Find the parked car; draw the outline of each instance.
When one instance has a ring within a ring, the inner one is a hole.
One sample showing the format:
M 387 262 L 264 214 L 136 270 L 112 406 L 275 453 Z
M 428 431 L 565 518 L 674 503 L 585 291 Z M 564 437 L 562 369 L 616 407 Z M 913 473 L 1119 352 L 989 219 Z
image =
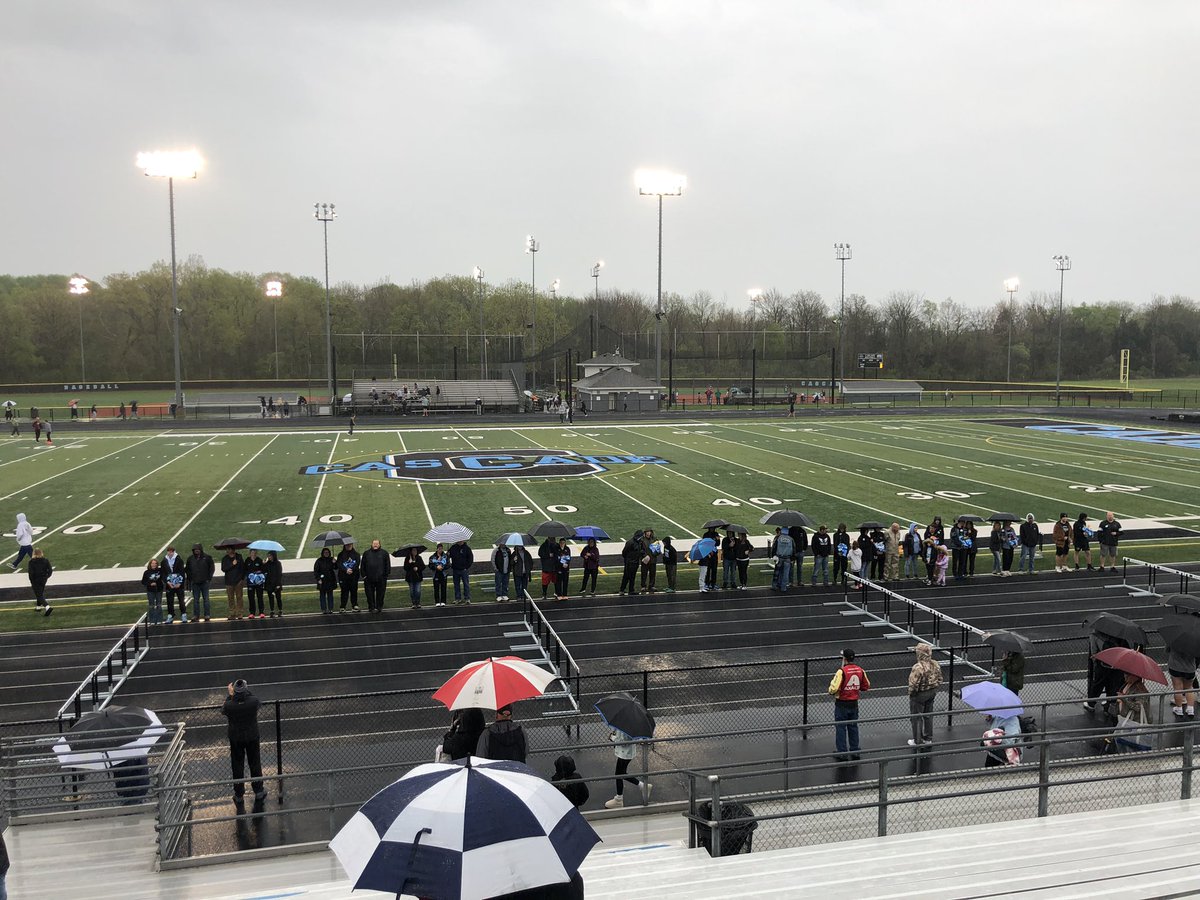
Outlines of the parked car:
M 734 386 L 729 388 L 728 392 L 722 398 L 723 403 L 735 405 L 744 404 L 750 404 L 752 401 L 751 392 L 749 388 L 738 387 Z

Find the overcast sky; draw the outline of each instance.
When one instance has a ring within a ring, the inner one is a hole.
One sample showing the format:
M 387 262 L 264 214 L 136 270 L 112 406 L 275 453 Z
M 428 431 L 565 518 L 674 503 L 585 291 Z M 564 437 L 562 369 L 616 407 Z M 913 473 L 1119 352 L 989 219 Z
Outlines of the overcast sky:
M 177 185 L 178 252 L 228 270 L 322 275 L 321 227 L 311 216 L 314 201 L 336 202 L 340 218 L 329 227 L 331 279 L 402 283 L 483 267 L 489 282 L 530 278 L 525 234 L 538 238 L 537 287 L 558 277 L 569 294 L 590 291 L 593 261 L 606 260 L 600 285 L 655 293 L 656 201 L 637 195 L 632 173 L 645 165 L 677 169 L 690 179 L 684 196 L 665 200 L 664 289 L 688 294 L 701 289 L 744 307 L 747 288 L 815 289 L 834 302 L 840 288 L 834 241 L 853 244 L 846 289 L 877 300 L 897 288 L 976 305 L 1003 300 L 1002 279 L 1019 275 L 1022 292 L 1059 289 L 1051 255 L 1070 254 L 1066 301 L 1148 300 L 1154 293 L 1200 295 L 1197 231 L 1200 159 L 1200 4 L 1193 2 L 819 2 L 748 0 L 448 2 L 158 2 L 7 0 L 0 34 L 5 214 L 0 224 L 0 271 L 14 274 L 133 271 L 169 256 L 167 186 L 133 167 L 138 149 L 197 147 L 208 162 L 198 180 Z

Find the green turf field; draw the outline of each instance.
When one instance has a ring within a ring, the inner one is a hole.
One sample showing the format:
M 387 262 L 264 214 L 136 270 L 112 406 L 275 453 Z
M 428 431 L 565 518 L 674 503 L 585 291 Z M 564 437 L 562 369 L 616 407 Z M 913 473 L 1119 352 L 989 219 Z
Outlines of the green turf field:
M 61 427 L 53 450 L 24 437 L 0 442 L 0 522 L 7 531 L 0 553 L 12 559 L 15 513 L 24 511 L 37 530 L 37 541 L 58 569 L 140 566 L 172 542 L 182 548 L 231 536 L 279 540 L 292 558 L 317 555 L 309 545 L 313 533 L 332 528 L 352 532 L 362 544 L 378 536 L 388 548 L 420 538 L 432 524 L 455 519 L 475 530 L 481 547 L 505 530 L 528 529 L 545 517 L 600 526 L 623 538 L 637 526 L 684 538 L 697 535 L 704 520 L 716 516 L 744 523 L 756 534 L 769 531 L 756 521 L 773 507 L 792 506 L 829 525 L 878 517 L 902 522 L 1000 510 L 1051 520 L 1062 510 L 1098 517 L 1111 508 L 1123 519 L 1152 520 L 1178 534 L 1125 542 L 1129 552 L 1159 560 L 1195 558 L 1200 528 L 1200 448 L 1037 431 L 962 417 L 883 417 L 876 419 L 701 421 L 695 423 L 561 427 L 530 419 L 529 427 L 361 429 L 351 438 L 344 429 L 278 433 L 267 429 L 220 433 L 117 432 Z M 381 471 L 300 474 L 309 466 L 374 464 L 383 469 L 386 455 L 433 451 L 459 458 L 485 456 L 468 480 L 422 482 L 389 478 Z M 538 477 L 489 466 L 514 464 L 487 455 L 503 451 L 568 451 L 596 457 L 604 471 L 572 477 Z

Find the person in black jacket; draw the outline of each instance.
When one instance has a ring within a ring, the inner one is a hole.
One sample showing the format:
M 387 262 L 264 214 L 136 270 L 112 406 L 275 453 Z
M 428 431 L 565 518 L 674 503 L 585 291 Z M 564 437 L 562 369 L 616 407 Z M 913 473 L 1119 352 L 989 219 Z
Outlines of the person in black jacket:
M 416 547 L 409 550 L 404 560 L 403 566 L 406 582 L 409 588 L 412 609 L 420 609 L 421 602 L 422 583 L 426 566 Z
M 1107 558 L 1110 572 L 1116 574 L 1117 549 L 1122 525 L 1115 517 L 1113 512 L 1109 511 L 1098 526 L 1100 551 L 1100 568 L 1103 572 Z
M 241 620 L 243 616 L 243 596 L 245 577 L 245 564 L 243 559 L 233 547 L 229 547 L 222 558 L 221 563 L 228 604 L 228 620 Z
M 340 588 L 340 613 L 345 613 L 349 602 L 351 609 L 356 612 L 360 611 L 357 600 L 360 571 L 360 555 L 352 543 L 346 543 L 337 556 L 338 576 Z
M 792 536 L 795 550 L 791 578 L 797 587 L 803 587 L 802 571 L 804 558 L 809 549 L 809 537 L 806 530 L 803 526 L 794 526 L 789 528 L 789 534 Z
M 147 567 L 142 576 L 141 582 L 146 592 L 148 607 L 147 620 L 149 625 L 158 625 L 162 623 L 162 601 L 163 579 L 157 558 L 153 558 L 148 561 Z
M 852 542 L 845 523 L 839 523 L 832 539 L 834 564 L 833 569 L 833 579 L 836 584 L 839 580 L 844 584 L 846 577 L 848 557 L 851 548 Z
M 821 525 L 816 533 L 812 536 L 811 547 L 813 558 L 813 564 L 811 578 L 811 584 L 815 587 L 817 583 L 818 572 L 822 577 L 824 586 L 828 587 L 830 583 L 829 562 L 833 549 L 833 540 L 827 530 L 827 526 Z
M 215 573 L 215 564 L 212 557 L 204 553 L 202 545 L 197 543 L 192 546 L 192 553 L 184 562 L 184 572 L 187 583 L 191 587 L 193 602 L 193 614 L 198 622 L 202 617 L 205 622 L 211 622 L 210 585 Z
M 547 599 L 548 589 L 552 588 L 556 582 L 558 566 L 558 548 L 557 539 L 548 536 L 540 546 L 538 552 L 541 574 L 541 596 L 543 600 Z
M 379 540 L 375 539 L 368 550 L 362 555 L 360 563 L 369 612 L 382 614 L 387 582 L 391 572 L 390 554 L 382 548 Z
M 252 694 L 246 681 L 239 679 L 227 685 L 228 695 L 222 706 L 222 713 L 227 719 L 227 732 L 230 749 L 232 776 L 236 782 L 234 786 L 234 801 L 236 806 L 242 806 L 245 787 L 243 782 L 245 765 L 249 767 L 256 805 L 265 800 L 267 795 L 263 785 L 260 746 L 260 736 L 257 718 L 260 700 Z
M 473 552 L 464 540 L 452 544 L 449 553 L 455 600 L 456 604 L 461 603 L 471 606 L 469 573 L 474 561 Z
M 673 594 L 676 590 L 676 585 L 678 561 L 678 551 L 673 546 L 671 536 L 665 536 L 662 540 L 662 557 L 664 572 L 667 584 L 666 591 Z
M 482 758 L 497 760 L 509 760 L 525 763 L 527 754 L 527 742 L 522 726 L 512 721 L 512 706 L 507 705 L 496 711 L 496 719 L 480 736 L 476 755 Z
M 1020 527 L 1019 536 L 1021 554 L 1018 563 L 1018 572 L 1030 575 L 1034 574 L 1034 565 L 1035 553 L 1043 548 L 1044 538 L 1033 513 L 1029 513 Z
M 1079 571 L 1081 558 L 1086 564 L 1087 571 L 1093 570 L 1092 558 L 1090 548 L 1090 541 L 1093 535 L 1093 531 L 1088 524 L 1086 513 L 1081 512 L 1072 529 L 1072 542 L 1074 553 L 1074 569 Z
M 160 565 L 164 582 L 167 606 L 167 624 L 173 624 L 175 619 L 175 604 L 178 603 L 180 619 L 183 624 L 188 624 L 188 617 L 186 612 L 184 591 L 186 576 L 184 560 L 176 551 L 174 546 L 169 546 Z
M 641 559 L 645 553 L 642 530 L 638 529 L 622 548 L 623 574 L 619 590 L 620 595 L 637 594 L 636 581 Z
M 322 614 L 332 614 L 334 609 L 334 591 L 337 585 L 337 565 L 332 555 L 330 548 L 325 547 L 315 562 L 313 571 L 318 590 L 320 606 Z
M 514 592 L 517 597 L 523 599 L 527 593 L 529 577 L 533 567 L 532 556 L 524 546 L 515 546 L 511 548 L 510 558 Z
M 590 796 L 590 791 L 587 783 L 581 780 L 581 776 L 577 770 L 574 758 L 569 755 L 560 755 L 555 762 L 555 773 L 550 779 L 554 785 L 577 809 L 583 807 L 587 802 Z
M 485 728 L 485 721 L 482 710 L 475 708 L 467 708 L 453 711 L 450 729 L 442 738 L 442 753 L 444 761 L 451 761 L 468 757 L 475 754 L 480 736 Z
M 501 545 L 496 547 L 491 559 L 494 572 L 494 583 L 496 602 L 508 602 L 508 588 L 511 564 L 511 559 L 508 547 Z
M 245 563 L 249 613 L 248 617 L 261 619 L 265 618 L 264 593 L 266 582 L 266 562 L 259 557 L 257 549 L 249 549 Z
M 269 550 L 267 554 L 267 560 L 265 566 L 266 581 L 265 586 L 270 608 L 270 617 L 283 616 L 282 595 L 283 573 L 282 563 L 278 560 L 277 551 Z
M 53 567 L 40 548 L 35 548 L 32 552 L 32 557 L 28 565 L 28 577 L 35 596 L 36 610 L 48 617 L 53 611 L 51 605 L 46 601 L 45 594 L 46 585 L 53 572 Z

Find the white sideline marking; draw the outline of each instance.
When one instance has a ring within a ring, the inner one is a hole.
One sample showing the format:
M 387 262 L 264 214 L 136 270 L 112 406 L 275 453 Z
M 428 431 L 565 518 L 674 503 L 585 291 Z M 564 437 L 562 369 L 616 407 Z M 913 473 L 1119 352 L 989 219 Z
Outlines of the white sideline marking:
M 320 481 L 306 527 L 294 558 L 300 559 L 307 545 L 312 527 L 317 511 L 323 489 L 327 479 L 327 474 L 320 475 Z M 326 465 L 327 466 L 332 462 L 342 431 L 334 432 Z
M 156 468 L 140 476 L 132 482 L 105 497 L 92 506 L 58 526 L 37 536 L 37 540 L 42 540 L 72 524 L 105 503 L 175 462 L 203 446 L 204 441 L 196 446 L 189 448 Z M 15 552 L 0 558 L 2 562 L 16 556 Z M 120 567 L 119 562 L 114 568 Z
M 272 437 L 264 446 L 252 456 L 219 488 L 212 495 L 154 555 L 156 558 L 177 540 L 180 536 L 198 517 L 242 472 L 247 467 L 272 444 L 276 438 Z

